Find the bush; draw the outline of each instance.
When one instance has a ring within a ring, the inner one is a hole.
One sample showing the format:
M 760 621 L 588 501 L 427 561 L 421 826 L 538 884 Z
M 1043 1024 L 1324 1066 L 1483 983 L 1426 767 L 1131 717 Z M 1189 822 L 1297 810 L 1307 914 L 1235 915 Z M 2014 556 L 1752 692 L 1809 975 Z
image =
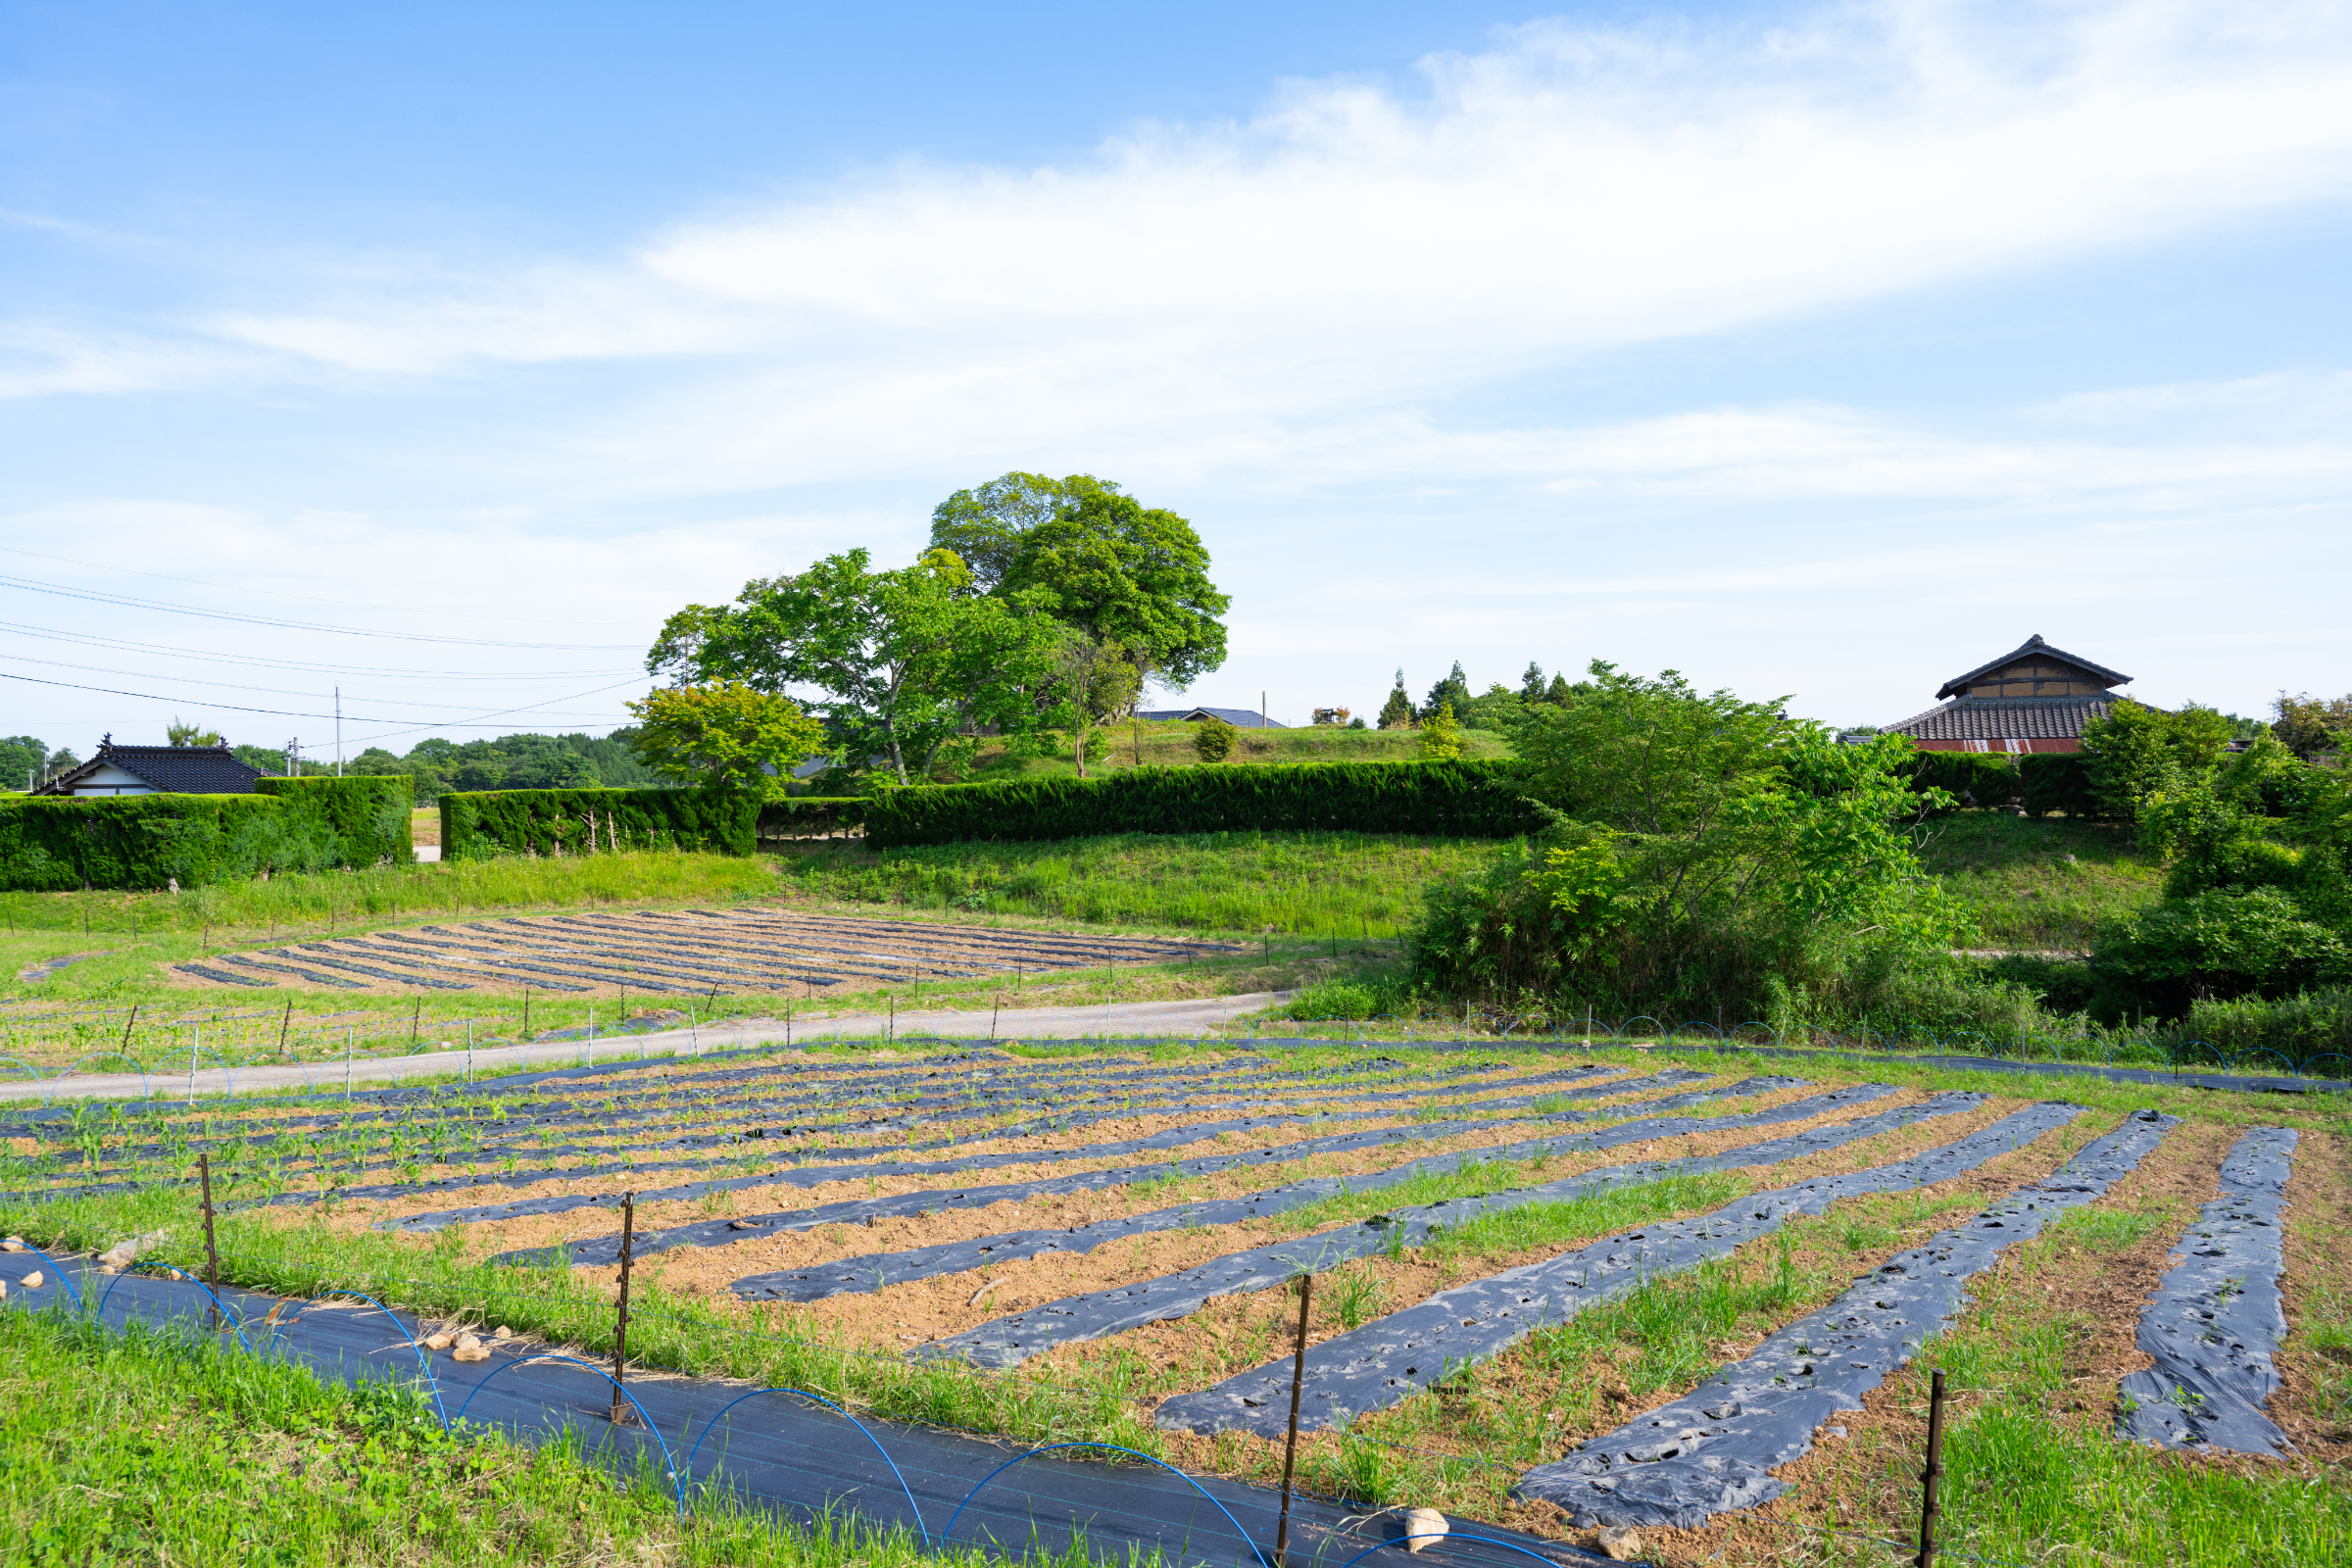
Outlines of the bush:
M 2077 818 L 2105 818 L 2093 788 L 2089 759 L 2082 754 L 2030 754 L 2017 759 L 2025 809 L 2034 817 L 2061 814 Z
M 189 888 L 260 874 L 371 865 L 414 857 L 409 835 L 409 782 L 404 776 L 352 778 L 264 778 L 254 794 L 157 794 L 80 800 L 55 797 L 25 798 L 0 806 L 0 888 L 15 891 L 162 888 L 173 882 Z
M 760 840 L 801 839 L 838 836 L 851 828 L 863 825 L 867 798 L 804 796 L 781 800 L 768 800 L 760 807 L 756 833 Z
M 561 789 L 444 794 L 440 800 L 443 860 L 482 858 L 504 854 L 565 856 L 659 848 L 747 856 L 755 853 L 762 802 L 750 791 L 718 792 L 696 789 Z
M 1205 763 L 1221 762 L 1230 755 L 1238 739 L 1238 729 L 1230 723 L 1213 716 L 1200 721 L 1194 738 L 1194 747 L 1200 760 Z
M 1160 834 L 1268 830 L 1336 830 L 1472 838 L 1508 838 L 1537 829 L 1539 814 L 1516 793 L 1510 763 L 1459 760 L 1446 763 L 1363 762 L 1208 768 L 1133 768 L 1096 779 L 1061 778 L 892 790 L 866 804 L 868 843 L 879 849 L 955 842 L 1065 839 L 1132 832 Z
M 2233 1057 L 2257 1050 L 2277 1052 L 2298 1067 L 2324 1054 L 2352 1054 L 2352 990 L 2334 989 L 2277 999 L 2199 1000 L 2192 1004 L 2177 1032 L 2185 1041 L 2200 1041 L 2215 1046 Z M 2347 1076 L 2341 1063 L 2328 1070 L 2332 1076 Z
M 1962 807 L 2000 807 L 2021 793 L 2022 782 L 2015 758 L 2004 755 L 1921 750 L 1900 771 L 1915 791 L 1937 787 L 1951 793 Z
M 255 781 L 255 793 L 283 800 L 294 814 L 320 817 L 338 840 L 339 864 L 355 867 L 414 862 L 411 811 L 414 806 L 414 779 L 406 774 L 365 776 L 267 777 Z
M 2280 998 L 2325 983 L 2352 982 L 2352 956 L 2336 933 L 2307 918 L 2291 897 L 2265 886 L 2245 891 L 2212 890 L 2186 899 L 2171 900 L 2119 922 L 2096 943 L 2092 960 L 2102 983 L 2101 1011 L 2111 1016 L 2130 1010 L 2179 1018 L 2198 999 L 2254 996 Z

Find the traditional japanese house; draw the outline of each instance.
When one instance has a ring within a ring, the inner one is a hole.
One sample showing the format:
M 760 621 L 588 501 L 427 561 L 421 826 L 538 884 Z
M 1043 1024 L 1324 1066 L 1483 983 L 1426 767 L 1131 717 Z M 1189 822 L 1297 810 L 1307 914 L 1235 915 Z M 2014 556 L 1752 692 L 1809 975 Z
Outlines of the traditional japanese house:
M 2114 689 L 2129 684 L 2131 677 L 2051 646 L 2037 633 L 2020 647 L 1945 683 L 1936 694 L 1942 705 L 1886 727 L 1888 732 L 1908 735 L 1921 750 L 2022 754 L 2080 752 L 2082 723 L 2126 695 Z

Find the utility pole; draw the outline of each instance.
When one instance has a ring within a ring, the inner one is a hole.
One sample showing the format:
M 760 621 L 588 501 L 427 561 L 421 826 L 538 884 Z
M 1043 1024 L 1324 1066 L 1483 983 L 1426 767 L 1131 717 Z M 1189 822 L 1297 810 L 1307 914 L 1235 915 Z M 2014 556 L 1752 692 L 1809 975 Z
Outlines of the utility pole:
M 286 742 L 284 750 L 285 765 L 285 776 L 290 778 L 296 776 L 298 771 L 300 743 L 297 737 Z

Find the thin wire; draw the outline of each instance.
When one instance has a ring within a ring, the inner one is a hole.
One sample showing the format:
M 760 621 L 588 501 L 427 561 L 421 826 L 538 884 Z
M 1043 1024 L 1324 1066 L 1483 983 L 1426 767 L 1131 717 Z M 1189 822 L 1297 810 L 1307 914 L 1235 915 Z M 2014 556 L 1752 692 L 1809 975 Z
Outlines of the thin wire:
M 212 662 L 254 666 L 362 675 L 393 675 L 457 679 L 540 679 L 593 677 L 622 672 L 609 669 L 582 669 L 505 674 L 495 672 L 441 670 L 391 670 L 380 667 L 253 657 L 89 635 L 0 620 L 0 631 L 110 649 L 164 654 Z
M 141 679 L 157 678 L 142 672 L 83 666 L 67 662 L 36 659 L 16 655 L 0 655 L 17 662 L 29 662 L 46 666 L 71 668 L 81 672 L 119 675 Z M 312 696 L 316 693 L 307 689 L 270 688 L 209 680 L 198 677 L 178 677 L 188 683 L 214 686 L 231 690 L 280 695 Z M 460 705 L 429 703 L 415 703 L 408 706 L 465 710 L 470 710 L 470 704 Z M 618 671 L 598 671 L 597 674 L 623 673 Z M 634 672 L 627 672 L 632 680 L 639 678 Z
M 591 645 L 571 643 L 535 643 L 366 630 L 229 612 L 205 610 L 88 590 L 74 589 L 0 574 L 0 587 L 140 610 L 162 612 L 260 626 L 414 642 L 463 646 L 583 651 L 636 652 L 631 645 Z
M 273 710 L 217 703 L 208 699 L 178 698 L 51 680 L 0 670 L 0 678 L 167 703 L 185 704 L 193 708 L 303 718 L 331 719 L 334 714 Z M 426 721 L 353 739 L 369 740 L 433 728 L 494 727 L 479 721 L 526 712 L 636 684 L 639 677 L 593 691 L 502 710 L 477 714 L 473 721 Z M 357 718 L 348 714 L 340 716 L 359 722 L 398 724 L 402 721 L 391 718 Z

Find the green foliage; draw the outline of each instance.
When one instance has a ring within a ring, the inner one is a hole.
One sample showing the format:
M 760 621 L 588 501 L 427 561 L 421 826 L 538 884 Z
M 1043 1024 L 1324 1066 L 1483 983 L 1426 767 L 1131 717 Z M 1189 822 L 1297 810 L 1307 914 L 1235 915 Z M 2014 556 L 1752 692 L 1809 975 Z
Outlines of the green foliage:
M 1447 675 L 1435 684 L 1419 709 L 1417 716 L 1424 722 L 1433 720 L 1442 708 L 1451 707 L 1457 711 L 1467 708 L 1473 700 L 1461 663 L 1456 660 Z
M 24 790 L 28 778 L 44 770 L 49 753 L 46 744 L 37 738 L 26 735 L 0 738 L 0 791 Z
M 513 734 L 490 740 L 456 742 L 433 736 L 417 743 L 403 757 L 379 748 L 369 748 L 346 765 L 345 774 L 403 775 L 411 779 L 416 803 L 429 806 L 445 791 L 482 792 L 502 789 L 629 787 L 659 782 L 631 747 L 634 730 L 625 726 L 600 738 L 582 734 Z M 233 751 L 244 761 L 272 773 L 282 772 L 283 757 L 265 748 L 239 747 Z M 302 765 L 306 776 L 323 772 L 321 765 L 307 761 Z
M 1917 752 L 1901 771 L 1915 789 L 1940 789 L 1953 796 L 1957 807 L 1999 808 L 2021 793 L 2020 759 L 2003 755 L 1923 750 Z
M 2213 710 L 2189 703 L 2177 712 L 2168 712 L 2123 698 L 2085 722 L 2082 736 L 2092 795 L 2106 815 L 2136 824 L 2147 803 L 2211 767 L 2233 733 L 2233 723 Z
M 870 803 L 867 812 L 868 840 L 881 848 L 973 840 L 1060 839 L 1111 833 L 1188 833 L 1287 829 L 1506 837 L 1530 831 L 1539 821 L 1511 787 L 1507 764 L 1456 760 L 1444 763 L 1344 763 L 1218 768 L 1130 768 L 1093 780 L 1057 779 L 892 791 Z
M 1451 703 L 1445 703 L 1440 705 L 1421 730 L 1418 745 L 1419 757 L 1426 761 L 1451 761 L 1462 756 L 1464 745 Z
M 1481 876 L 1432 890 L 1406 943 L 1413 977 L 1437 995 L 1545 1003 L 1564 1015 L 1586 1004 L 1728 1011 L 1749 1018 L 1769 1009 L 1815 1011 L 1866 1004 L 1872 991 L 1966 933 L 1965 913 L 1924 875 L 1904 822 L 1946 798 L 1913 796 L 1900 773 L 1911 749 L 1899 736 L 1847 747 L 1817 726 L 1781 726 L 1759 757 L 1746 743 L 1762 727 L 1748 706 L 1646 683 L 1587 730 L 1618 757 L 1580 756 L 1572 799 L 1595 788 L 1586 780 L 1621 779 L 1649 800 L 1598 800 L 1597 819 L 1559 816 L 1542 844 L 1508 850 Z M 1740 787 L 1706 792 L 1647 774 L 1656 757 L 1722 746 L 1718 764 Z M 1677 821 L 1680 831 L 1626 831 L 1610 819 Z M 1695 713 L 1724 717 L 1726 735 L 1709 735 Z
M 1012 471 L 974 489 L 957 491 L 934 509 L 929 546 L 950 551 L 968 565 L 975 585 L 982 591 L 994 591 L 1006 577 L 1034 530 L 1051 519 L 1069 497 L 1065 482 L 1041 474 Z
M 1221 619 L 1231 603 L 1206 577 L 1210 558 L 1188 520 L 1163 509 L 1147 509 L 1115 484 L 1083 474 L 1061 480 L 1061 501 L 1053 514 L 1021 534 L 997 591 L 1013 598 L 1025 591 L 1041 594 L 1056 616 L 1098 643 L 1117 642 L 1138 667 L 1180 689 L 1223 664 L 1227 637 Z
M 225 745 L 224 739 L 219 732 L 180 722 L 175 717 L 167 727 L 168 745 L 174 747 L 218 747 Z
M 0 888 L 18 891 L 72 891 L 85 888 L 157 889 L 172 883 L 188 889 L 258 874 L 373 865 L 410 857 L 406 779 L 261 779 L 254 795 L 157 794 L 104 798 L 21 797 L 0 806 Z
M 1232 752 L 1239 737 L 1237 726 L 1212 715 L 1198 721 L 1193 746 L 1201 763 L 1215 763 L 1223 761 Z
M 1077 632 L 1065 637 L 1051 661 L 1058 707 L 1055 716 L 1067 716 L 1070 748 L 1076 774 L 1085 778 L 1087 762 L 1101 760 L 1108 754 L 1108 736 L 1099 727 L 1111 718 L 1133 711 L 1142 680 L 1125 648 L 1116 641 L 1097 642 Z
M 2093 964 L 2102 977 L 2122 987 L 2129 1003 L 2168 1017 L 2180 1015 L 2195 997 L 2284 997 L 2318 985 L 2352 983 L 2352 953 L 2338 933 L 2309 919 L 2294 900 L 2274 886 L 2242 891 L 2217 888 L 2166 903 L 2118 922 L 2102 934 L 2093 952 Z
M 1377 727 L 1383 730 L 1411 727 L 1415 721 L 1413 706 L 1405 689 L 1403 672 L 1400 668 L 1396 673 L 1394 686 L 1378 715 Z
M 412 813 L 414 803 L 410 778 L 397 776 L 266 777 L 255 782 L 255 794 L 284 800 L 291 815 L 321 817 L 334 838 L 335 864 L 356 868 L 377 865 L 405 865 L 413 861 Z
M 746 856 L 755 852 L 763 797 L 755 791 L 647 789 L 625 790 L 585 789 L 450 793 L 440 799 L 443 861 L 473 859 L 504 854 L 557 857 L 622 853 L 655 849 Z
M 2079 754 L 2030 754 L 2017 759 L 2022 791 L 2022 805 L 2030 815 L 2043 817 L 2060 814 L 2082 820 L 2105 818 L 2093 782 L 2091 758 Z
M 1026 735 L 1042 721 L 1035 696 L 1050 680 L 1052 658 L 1065 636 L 1050 595 L 1025 589 L 1002 598 L 975 594 L 969 569 L 947 550 L 932 550 L 910 567 L 875 571 L 864 549 L 821 560 L 800 574 L 753 580 L 730 607 L 690 606 L 670 617 L 647 658 L 648 668 L 688 682 L 740 681 L 768 694 L 806 685 L 825 693 L 824 712 L 837 757 L 854 761 L 880 755 L 899 784 L 963 769 L 977 749 L 976 730 L 990 725 L 1006 735 Z
M 2347 733 L 2352 733 L 2352 694 L 2332 700 L 2316 700 L 2307 693 L 2291 698 L 2281 693 L 2275 705 L 2275 718 L 2270 731 L 2276 739 L 2304 760 L 2313 760 L 2331 753 L 2341 753 Z
M 1701 696 L 1672 669 L 1652 680 L 1619 672 L 1613 665 L 1596 660 L 1590 667 L 1592 681 L 1566 706 L 1532 709 L 1513 736 L 1530 795 L 1570 816 L 1642 834 L 1702 833 L 1728 801 L 1757 784 L 1773 767 L 1785 700 L 1748 704 L 1724 691 Z
M 713 788 L 750 790 L 767 800 L 785 797 L 794 767 L 824 749 L 823 730 L 787 698 L 755 690 L 739 681 L 726 682 L 659 690 L 626 706 L 641 720 L 631 741 L 637 753 L 659 773 L 675 780 Z

